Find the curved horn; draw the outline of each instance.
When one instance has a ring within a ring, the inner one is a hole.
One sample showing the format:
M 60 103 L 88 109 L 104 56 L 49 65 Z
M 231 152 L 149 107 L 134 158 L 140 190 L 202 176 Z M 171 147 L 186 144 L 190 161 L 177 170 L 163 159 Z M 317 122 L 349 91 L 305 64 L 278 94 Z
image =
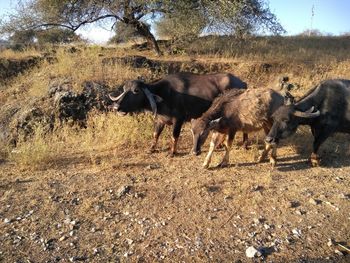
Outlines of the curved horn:
M 320 111 L 318 109 L 315 113 L 314 111 L 313 113 L 314 107 L 313 105 L 310 109 L 304 112 L 300 111 L 295 111 L 293 114 L 298 117 L 307 118 L 314 118 L 319 116 L 320 115 Z
M 124 96 L 125 92 L 125 91 L 117 97 L 115 97 L 110 94 L 108 95 L 111 100 L 113 101 L 117 101 L 122 97 Z
M 150 103 L 150 104 L 155 118 L 157 114 L 157 106 L 154 98 L 152 93 L 146 88 L 143 89 L 143 90 L 146 96 Z

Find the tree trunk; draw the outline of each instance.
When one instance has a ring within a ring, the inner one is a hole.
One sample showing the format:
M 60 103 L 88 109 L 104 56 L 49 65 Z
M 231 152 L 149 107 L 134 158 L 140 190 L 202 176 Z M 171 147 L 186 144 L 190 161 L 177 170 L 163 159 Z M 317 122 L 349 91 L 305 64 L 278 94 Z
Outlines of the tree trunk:
M 145 36 L 147 40 L 148 43 L 153 46 L 155 53 L 156 51 L 157 56 L 161 56 L 162 54 L 162 52 L 161 52 L 158 44 L 157 41 L 151 32 L 150 31 L 150 35 L 149 36 Z
M 158 56 L 162 56 L 162 52 L 161 52 L 158 44 L 157 41 L 154 36 L 150 31 L 147 25 L 137 20 L 130 20 L 132 21 L 128 21 L 127 25 L 128 24 L 132 25 L 137 31 L 139 34 L 146 38 L 147 42 L 152 46 L 153 46 L 154 50 Z

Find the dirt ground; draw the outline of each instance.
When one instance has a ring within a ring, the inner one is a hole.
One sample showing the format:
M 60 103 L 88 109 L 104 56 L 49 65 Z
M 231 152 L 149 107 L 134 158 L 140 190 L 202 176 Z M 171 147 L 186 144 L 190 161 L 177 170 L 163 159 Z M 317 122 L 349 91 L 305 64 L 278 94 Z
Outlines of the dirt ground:
M 349 250 L 350 244 L 350 156 L 349 135 L 338 135 L 328 140 L 322 148 L 323 167 L 311 168 L 307 160 L 311 147 L 312 138 L 307 130 L 297 134 L 281 145 L 278 152 L 279 157 L 277 165 L 273 170 L 268 163 L 256 164 L 255 159 L 258 152 L 255 142 L 247 151 L 236 145 L 232 150 L 229 168 L 214 168 L 224 154 L 220 150 L 214 154 L 212 169 L 206 170 L 201 167 L 207 149 L 198 157 L 189 154 L 191 136 L 186 127 L 180 145 L 179 153 L 174 159 L 167 156 L 167 148 L 162 146 L 157 153 L 148 154 L 144 147 L 134 148 L 117 148 L 113 151 L 104 153 L 93 164 L 83 154 L 68 155 L 57 161 L 57 166 L 49 169 L 34 171 L 18 168 L 14 163 L 2 162 L 0 166 L 0 262 L 212 262 L 350 262 Z M 246 249 L 253 245 L 262 255 L 251 259 L 246 256 Z

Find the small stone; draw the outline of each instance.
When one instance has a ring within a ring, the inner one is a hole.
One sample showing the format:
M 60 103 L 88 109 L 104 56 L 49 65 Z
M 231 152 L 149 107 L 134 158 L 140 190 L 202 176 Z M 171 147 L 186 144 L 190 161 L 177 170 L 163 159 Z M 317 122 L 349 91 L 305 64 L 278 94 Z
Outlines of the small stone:
M 300 230 L 296 228 L 292 230 L 292 232 L 295 236 L 300 237 L 301 235 L 301 230 Z
M 262 255 L 260 251 L 259 251 L 255 248 L 252 246 L 251 246 L 247 248 L 245 252 L 247 257 L 249 258 L 260 257 Z
M 253 219 L 254 224 L 258 225 L 259 223 L 260 225 L 260 219 L 256 218 Z
M 337 249 L 336 248 L 334 252 L 338 255 L 340 256 L 344 256 L 343 252 Z
M 73 198 L 71 201 L 72 204 L 75 205 L 79 205 L 79 203 L 80 199 L 78 198 Z
M 124 253 L 123 257 L 124 255 L 124 257 L 128 257 L 132 255 L 133 253 L 129 251 L 129 252 Z
M 7 224 L 11 222 L 11 220 L 7 218 L 5 218 L 4 221 L 5 224 Z
M 329 238 L 327 244 L 330 248 L 332 246 L 335 245 L 335 243 L 333 239 Z
M 131 191 L 131 186 L 127 185 L 123 185 L 125 186 L 122 186 L 117 190 L 116 195 L 117 198 L 120 198 L 128 193 L 129 193 L 130 189 Z
M 321 203 L 321 201 L 319 200 L 313 199 L 315 198 L 311 198 L 309 199 L 309 203 L 310 203 L 314 205 L 317 205 Z
M 252 238 L 256 236 L 256 232 L 254 230 L 253 232 L 249 232 L 248 235 L 251 239 Z
M 291 208 L 295 208 L 301 205 L 300 204 L 298 201 L 290 201 L 289 204 L 290 209 Z
M 95 255 L 99 254 L 99 249 L 98 248 L 94 248 L 93 251 L 93 255 Z
M 256 185 L 252 187 L 252 190 L 253 192 L 258 191 L 262 191 L 264 188 L 265 187 L 258 185 Z
M 298 209 L 297 211 L 296 209 L 296 214 L 301 215 L 307 214 L 306 213 L 306 212 L 302 210 Z
M 131 239 L 127 238 L 126 241 L 129 245 L 133 244 L 134 241 Z
M 67 237 L 65 236 L 61 236 L 63 237 L 59 238 L 59 241 L 62 241 L 66 240 Z
M 270 225 L 266 224 L 264 224 L 264 228 L 267 230 L 270 229 Z
M 294 240 L 290 237 L 287 237 L 285 240 L 287 244 L 293 243 Z
M 73 230 L 69 232 L 69 234 L 70 236 L 74 236 L 75 235 L 75 231 Z
M 151 170 L 160 168 L 160 165 L 158 164 L 151 164 L 146 167 L 147 170 Z
M 342 199 L 350 200 L 350 195 L 348 194 L 341 193 L 340 195 L 339 193 L 339 198 Z
M 72 262 L 81 261 L 86 261 L 88 258 L 85 256 L 75 256 L 68 259 Z

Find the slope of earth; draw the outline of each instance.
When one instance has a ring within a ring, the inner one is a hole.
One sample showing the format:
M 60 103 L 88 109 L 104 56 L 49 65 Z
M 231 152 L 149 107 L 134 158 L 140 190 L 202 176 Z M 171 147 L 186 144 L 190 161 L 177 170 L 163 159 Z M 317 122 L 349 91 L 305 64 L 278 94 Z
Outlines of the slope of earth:
M 158 153 L 148 154 L 147 149 L 150 143 L 152 120 L 150 116 L 121 118 L 111 113 L 94 112 L 88 116 L 85 129 L 67 125 L 53 127 L 52 134 L 33 129 L 33 140 L 19 141 L 16 147 L 3 144 L 0 135 L 0 262 L 180 262 L 253 262 L 246 255 L 246 249 L 255 247 L 255 261 L 282 262 L 349 262 L 350 230 L 350 160 L 349 135 L 338 135 L 328 140 L 321 148 L 323 167 L 311 168 L 307 160 L 311 151 L 312 139 L 309 130 L 304 128 L 280 146 L 278 164 L 273 170 L 268 163 L 257 164 L 256 159 L 262 146 L 254 135 L 250 135 L 251 145 L 248 151 L 238 146 L 231 150 L 230 167 L 203 169 L 202 164 L 208 145 L 200 157 L 190 156 L 191 136 L 188 125 L 183 128 L 179 155 L 170 159 L 163 138 Z M 347 44 L 341 49 L 329 48 L 340 58 L 316 56 L 314 61 L 304 60 L 305 54 L 313 56 L 297 46 L 299 56 L 295 61 L 283 58 L 276 60 L 280 52 L 289 53 L 284 45 L 279 45 L 281 49 L 273 58 L 254 56 L 223 57 L 202 55 L 153 58 L 146 53 L 95 47 L 82 48 L 76 51 L 57 50 L 54 61 L 46 61 L 10 80 L 0 91 L 0 130 L 14 118 L 16 112 L 32 105 L 32 101 L 46 109 L 53 104 L 48 98 L 49 87 L 55 82 L 72 87 L 68 92 L 82 93 L 85 82 L 99 83 L 109 91 L 122 85 L 126 80 L 135 79 L 140 75 L 151 81 L 174 69 L 207 72 L 227 71 L 241 77 L 252 88 L 273 87 L 272 82 L 282 75 L 288 75 L 293 83 L 299 84 L 292 94 L 299 96 L 321 81 L 328 78 L 350 78 Z M 146 56 L 154 61 L 140 67 L 122 64 L 116 59 L 127 55 Z M 212 165 L 218 164 L 224 153 L 220 151 L 214 155 Z
M 270 262 L 321 262 L 346 262 L 350 260 L 347 249 L 350 239 L 350 184 L 349 137 L 339 135 L 330 139 L 323 148 L 324 167 L 310 168 L 307 160 L 312 139 L 308 133 L 296 135 L 280 147 L 278 165 L 273 170 L 268 163 L 256 164 L 257 145 L 253 144 L 248 151 L 237 146 L 231 152 L 231 164 L 229 168 L 204 170 L 201 166 L 204 156 L 196 157 L 188 154 L 191 137 L 188 127 L 185 127 L 178 156 L 170 159 L 164 147 L 154 154 L 149 154 L 140 148 L 116 148 L 113 155 L 108 152 L 92 165 L 85 156 L 74 154 L 62 157 L 55 168 L 35 171 L 22 170 L 9 162 L 1 164 L 0 177 L 0 262 L 73 262 L 77 261 L 96 262 L 177 262 L 181 261 L 249 262 L 244 251 L 252 245 L 262 254 L 256 261 L 266 260 Z M 217 164 L 224 154 L 220 151 L 214 155 L 213 165 Z M 298 138 L 302 138 L 302 143 L 290 144 Z

